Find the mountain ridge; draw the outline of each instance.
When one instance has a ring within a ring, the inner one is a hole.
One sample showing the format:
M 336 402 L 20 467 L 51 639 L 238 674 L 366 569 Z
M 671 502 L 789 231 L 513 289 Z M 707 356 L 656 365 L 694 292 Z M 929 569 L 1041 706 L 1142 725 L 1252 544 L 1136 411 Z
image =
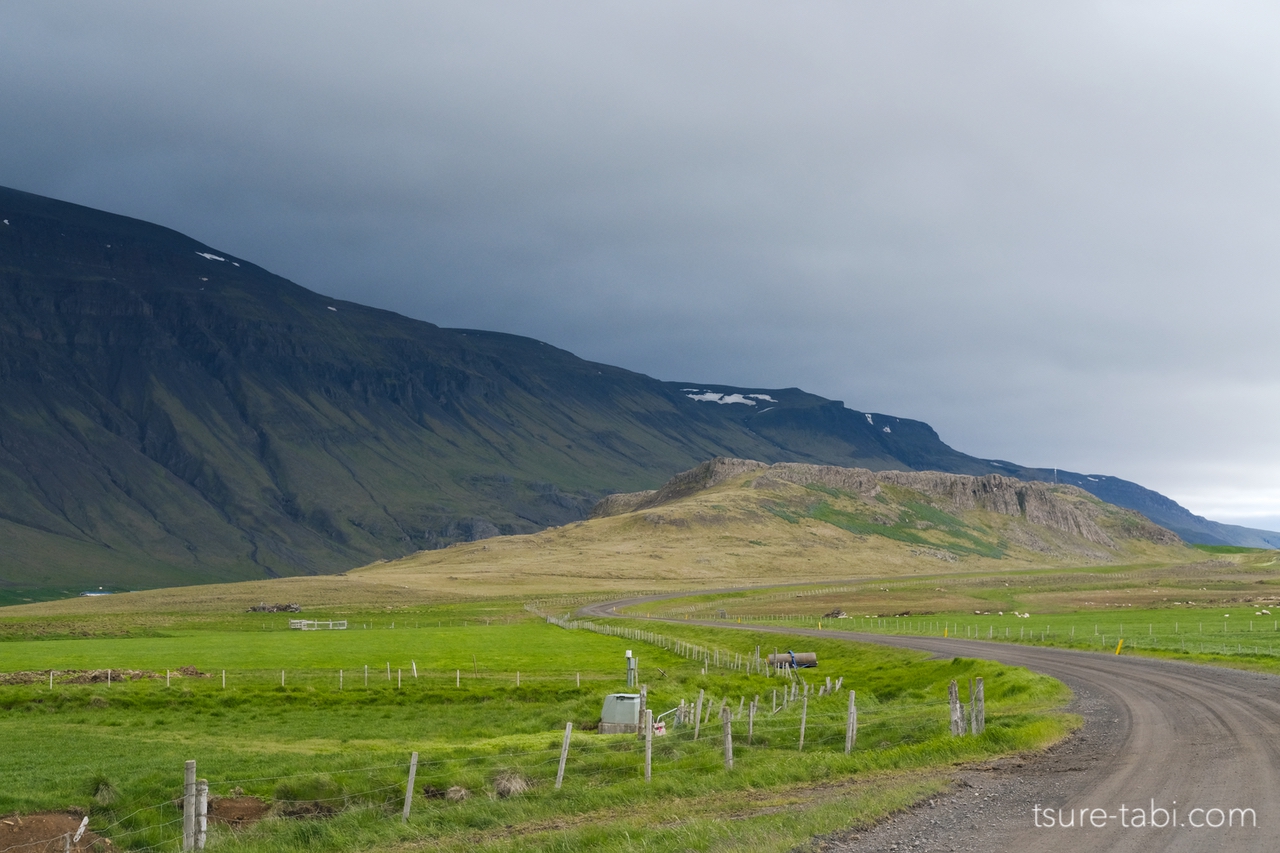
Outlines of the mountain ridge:
M 0 319 L 0 542 L 0 590 L 76 590 L 88 586 L 143 586 L 327 572 L 500 533 L 524 533 L 582 518 L 605 493 L 658 486 L 672 475 L 716 456 L 887 469 L 937 469 L 977 475 L 1003 472 L 1034 480 L 1039 470 L 968 456 L 949 447 L 923 422 L 855 410 L 796 388 L 771 389 L 661 381 L 620 368 L 586 361 L 544 342 L 497 332 L 448 328 L 311 292 L 248 261 L 161 226 L 7 188 L 0 193 Z M 1164 497 L 1117 479 L 1103 485 L 1168 512 Z

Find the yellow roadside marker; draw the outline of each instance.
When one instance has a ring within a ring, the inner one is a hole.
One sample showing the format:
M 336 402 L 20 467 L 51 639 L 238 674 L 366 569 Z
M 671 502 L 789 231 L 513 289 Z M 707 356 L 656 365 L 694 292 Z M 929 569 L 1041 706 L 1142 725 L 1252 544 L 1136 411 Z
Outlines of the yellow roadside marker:
M 944 627 L 944 638 L 947 637 L 947 629 L 948 628 Z
M 1118 655 L 1121 653 L 1121 648 L 1124 641 L 1122 637 L 1117 646 L 1115 654 Z

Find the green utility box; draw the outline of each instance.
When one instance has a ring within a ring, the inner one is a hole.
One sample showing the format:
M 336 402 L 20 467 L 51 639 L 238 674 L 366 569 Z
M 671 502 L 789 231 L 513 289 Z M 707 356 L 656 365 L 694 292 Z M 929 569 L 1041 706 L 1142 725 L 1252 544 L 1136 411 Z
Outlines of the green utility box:
M 602 734 L 638 733 L 641 699 L 640 694 L 617 693 L 606 695 L 603 705 L 601 720 L 598 731 Z

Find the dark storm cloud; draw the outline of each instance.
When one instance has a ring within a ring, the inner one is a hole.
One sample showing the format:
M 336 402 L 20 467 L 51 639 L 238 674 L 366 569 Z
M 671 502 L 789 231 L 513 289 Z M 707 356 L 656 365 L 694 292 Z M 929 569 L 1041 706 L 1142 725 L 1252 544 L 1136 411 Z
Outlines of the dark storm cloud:
M 1280 23 L 1270 6 L 1241 4 L 468 3 L 460 4 L 35 5 L 0 9 L 0 183 L 166 223 L 322 291 L 441 323 L 526 333 L 591 357 L 667 378 L 806 388 L 867 409 L 926 419 L 966 452 L 1130 477 L 1218 518 L 1280 517 L 1280 452 L 1273 437 L 1280 399 L 1272 344 L 1278 305 Z

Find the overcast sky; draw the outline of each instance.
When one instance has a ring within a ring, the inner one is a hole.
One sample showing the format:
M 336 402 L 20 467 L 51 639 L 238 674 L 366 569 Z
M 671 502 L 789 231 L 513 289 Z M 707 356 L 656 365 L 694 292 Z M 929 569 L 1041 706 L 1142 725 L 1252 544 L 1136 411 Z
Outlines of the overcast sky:
M 715 2 L 91 3 L 0 4 L 0 184 L 163 223 L 319 291 L 438 323 L 519 333 L 663 379 L 806 389 L 866 410 L 922 419 L 965 453 L 1134 479 L 1213 519 L 1280 529 L 1280 335 L 1280 14 L 1274 4 L 1207 3 Z

